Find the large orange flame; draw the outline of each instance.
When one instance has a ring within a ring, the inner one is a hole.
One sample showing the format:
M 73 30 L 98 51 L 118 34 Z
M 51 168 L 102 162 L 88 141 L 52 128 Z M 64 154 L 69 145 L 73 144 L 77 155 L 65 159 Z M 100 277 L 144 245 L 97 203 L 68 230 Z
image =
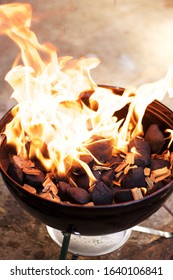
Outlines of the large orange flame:
M 12 96 L 19 103 L 13 110 L 13 119 L 6 127 L 5 132 L 8 143 L 15 145 L 18 154 L 28 157 L 36 157 L 40 160 L 47 170 L 61 175 L 66 174 L 74 163 L 79 164 L 87 173 L 90 179 L 90 186 L 95 182 L 95 178 L 87 164 L 81 160 L 81 156 L 88 154 L 96 161 L 101 160 L 97 158 L 89 147 L 91 143 L 106 142 L 111 146 L 111 156 L 119 150 L 126 152 L 129 140 L 137 135 L 142 135 L 143 131 L 141 122 L 147 105 L 155 99 L 163 99 L 170 86 L 172 79 L 172 70 L 170 70 L 164 79 L 160 81 L 149 85 L 145 85 L 136 90 L 132 95 L 132 90 L 126 90 L 122 96 L 113 94 L 111 90 L 97 86 L 90 76 L 90 70 L 94 68 L 99 64 L 99 60 L 95 58 L 83 58 L 75 60 L 70 57 L 57 58 L 56 48 L 50 44 L 40 44 L 36 36 L 30 29 L 32 10 L 30 4 L 26 4 L 12 3 L 14 4 L 0 5 L 0 34 L 6 34 L 20 47 L 20 54 L 17 58 L 12 69 L 5 78 L 14 89 Z M 118 121 L 114 113 L 124 107 L 126 104 L 130 104 L 129 111 L 125 120 Z M 88 104 L 84 104 L 81 93 L 89 93 Z M 29 142 L 29 151 L 26 147 Z

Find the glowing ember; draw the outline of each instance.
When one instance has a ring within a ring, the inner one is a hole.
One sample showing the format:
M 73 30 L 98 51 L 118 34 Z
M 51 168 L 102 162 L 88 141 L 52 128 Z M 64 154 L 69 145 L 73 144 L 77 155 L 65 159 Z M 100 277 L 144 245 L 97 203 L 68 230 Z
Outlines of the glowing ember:
M 7 137 L 7 143 L 16 146 L 17 154 L 26 158 L 38 158 L 47 171 L 59 176 L 63 176 L 68 173 L 72 166 L 81 166 L 89 176 L 90 187 L 97 181 L 88 164 L 82 160 L 82 156 L 90 155 L 98 165 L 106 166 L 107 162 L 111 157 L 119 152 L 127 154 L 129 142 L 137 136 L 143 136 L 143 131 L 141 122 L 147 106 L 155 99 L 162 100 L 168 91 L 172 95 L 171 85 L 173 73 L 172 68 L 168 73 L 164 79 L 152 84 L 142 86 L 135 91 L 127 90 L 121 96 L 114 94 L 111 90 L 97 86 L 92 79 L 90 75 L 90 70 L 94 68 L 99 64 L 99 60 L 95 58 L 83 58 L 75 60 L 70 57 L 63 57 L 57 59 L 56 48 L 50 44 L 40 45 L 34 33 L 30 30 L 32 10 L 29 4 L 16 4 L 0 5 L 0 33 L 8 35 L 19 47 L 21 52 L 15 63 L 11 71 L 7 74 L 6 79 L 14 90 L 12 97 L 19 103 L 13 110 L 13 120 L 6 126 L 5 133 Z M 130 104 L 128 113 L 125 120 L 118 120 L 115 113 L 127 104 Z M 109 147 L 106 157 L 100 157 L 103 147 Z M 131 153 L 139 154 L 132 146 Z M 170 135 L 173 134 L 169 129 Z

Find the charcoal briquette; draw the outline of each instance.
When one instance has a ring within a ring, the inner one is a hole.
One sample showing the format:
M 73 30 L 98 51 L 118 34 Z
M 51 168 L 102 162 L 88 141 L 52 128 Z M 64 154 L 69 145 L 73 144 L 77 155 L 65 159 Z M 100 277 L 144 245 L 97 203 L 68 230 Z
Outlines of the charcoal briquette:
M 148 194 L 154 193 L 156 191 L 164 187 L 164 185 L 167 185 L 163 183 L 165 182 L 161 181 L 158 181 L 160 182 L 155 183 L 152 189 L 148 190 L 147 193 Z
M 92 172 L 94 176 L 97 180 L 98 181 L 102 180 L 101 179 L 101 172 L 97 170 L 96 170 L 92 171 Z
M 161 189 L 168 184 L 171 183 L 172 179 L 170 178 L 165 178 L 164 180 L 160 181 L 155 184 L 153 190 L 152 188 L 152 192 L 154 192 L 160 189 Z
M 62 181 L 61 180 L 58 184 L 58 195 L 61 199 L 62 201 L 66 201 L 68 200 L 67 191 L 68 188 L 72 188 L 72 187 L 69 183 Z
M 114 199 L 115 203 L 119 203 L 129 201 L 134 200 L 133 197 L 131 190 L 132 189 L 119 189 L 121 190 L 116 190 L 114 193 Z
M 85 204 L 91 201 L 91 194 L 84 189 L 80 188 L 75 188 L 76 187 L 72 188 L 67 188 L 66 192 L 68 199 L 71 203 L 80 204 Z
M 151 168 L 150 166 L 151 170 L 155 170 L 160 169 L 164 167 L 168 167 L 169 169 L 170 165 L 170 162 L 166 160 L 162 159 L 152 159 L 151 162 Z
M 104 182 L 100 181 L 98 182 L 97 182 L 92 193 L 92 201 L 93 201 L 95 205 L 101 205 L 112 204 L 114 194 L 112 189 L 105 184 Z
M 140 167 L 145 167 L 150 165 L 151 159 L 151 152 L 149 143 L 147 142 L 142 138 L 136 137 L 131 141 L 129 145 L 129 149 L 131 150 L 131 148 L 135 147 L 134 158 L 134 164 Z
M 8 175 L 15 181 L 21 185 L 23 185 L 23 180 L 24 178 L 22 170 L 18 165 L 13 162 L 14 163 L 10 163 L 7 170 Z
M 109 161 L 111 167 L 115 169 L 119 164 L 123 162 L 124 158 L 119 154 L 116 155 L 111 157 L 111 159 Z
M 89 179 L 87 175 L 88 174 L 83 174 L 81 175 L 77 175 L 72 177 L 72 178 L 79 188 L 82 188 L 87 190 L 89 187 Z
M 93 136 L 90 143 L 86 145 L 87 148 L 93 155 L 98 161 L 103 162 L 109 161 L 112 156 L 112 140 L 107 140 L 102 137 L 94 136 Z
M 27 184 L 28 184 L 37 188 L 38 187 L 42 186 L 42 184 L 45 180 L 45 174 L 40 170 L 39 169 L 39 174 L 37 175 L 25 174 L 24 178 L 24 182 Z
M 80 155 L 80 160 L 84 162 L 90 167 L 92 167 L 93 163 L 93 157 L 90 155 Z
M 122 179 L 121 182 L 121 187 L 125 189 L 131 189 L 137 187 L 147 187 L 147 182 L 146 184 L 145 178 L 144 171 L 142 167 L 137 167 L 139 168 L 132 168 L 126 173 L 128 174 L 124 174 Z
M 157 124 L 151 124 L 148 129 L 145 135 L 144 139 L 148 142 L 151 148 L 151 152 L 154 153 L 159 153 L 162 149 L 165 143 L 165 137 L 161 130 L 160 129 Z
M 113 169 L 111 169 L 109 170 L 103 171 L 101 175 L 101 181 L 102 181 L 108 186 L 112 187 L 114 183 L 113 182 L 113 178 L 114 180 L 115 173 Z

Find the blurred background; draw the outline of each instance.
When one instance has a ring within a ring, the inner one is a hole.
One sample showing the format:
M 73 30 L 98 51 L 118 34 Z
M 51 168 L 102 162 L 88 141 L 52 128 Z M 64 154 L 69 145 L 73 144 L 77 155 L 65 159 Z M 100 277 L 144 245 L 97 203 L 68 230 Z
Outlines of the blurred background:
M 36 34 L 40 43 L 49 42 L 57 46 L 58 56 L 68 55 L 77 58 L 95 56 L 99 58 L 102 63 L 91 73 L 95 83 L 125 87 L 137 87 L 145 83 L 152 82 L 163 78 L 173 61 L 173 0 L 101 0 L 90 1 L 86 0 L 53 0 L 47 1 L 41 0 L 33 1 L 17 1 L 31 3 L 33 10 L 32 29 Z M 21 208 L 9 193 L 0 178 L 0 259 L 58 259 L 59 247 L 50 239 L 44 226 L 34 219 Z M 173 245 L 171 240 L 143 233 L 133 232 L 127 243 L 121 248 L 110 254 L 94 258 L 97 259 L 173 259 Z M 12 90 L 4 79 L 19 51 L 15 44 L 5 36 L 0 36 L 0 118 L 14 105 L 14 101 L 10 98 Z M 157 213 L 147 220 L 143 224 L 154 228 L 173 231 L 173 201 L 171 197 L 166 204 L 166 208 L 162 207 Z M 173 103 L 166 97 L 163 102 L 172 109 Z M 15 2 L 2 0 L 0 4 L 5 4 Z

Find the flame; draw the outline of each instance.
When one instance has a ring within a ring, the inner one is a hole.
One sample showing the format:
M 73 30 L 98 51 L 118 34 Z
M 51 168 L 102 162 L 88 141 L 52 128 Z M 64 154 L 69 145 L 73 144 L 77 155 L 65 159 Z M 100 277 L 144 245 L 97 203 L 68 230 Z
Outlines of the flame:
M 97 86 L 95 82 L 91 79 L 90 71 L 99 65 L 100 61 L 96 58 L 82 58 L 76 60 L 69 56 L 57 58 L 57 49 L 50 44 L 40 44 L 36 36 L 31 30 L 31 26 L 32 10 L 29 4 L 12 3 L 12 4 L 0 5 L 0 34 L 4 34 L 8 36 L 17 44 L 20 49 L 20 54 L 15 61 L 13 67 L 6 76 L 6 81 L 12 86 L 13 90 L 12 98 L 16 100 L 18 104 L 12 111 L 13 115 L 13 119 L 6 125 L 5 132 L 9 144 L 15 145 L 18 154 L 31 158 L 36 157 L 47 170 L 60 176 L 67 174 L 73 165 L 76 164 L 83 168 L 90 178 L 90 185 L 94 184 L 96 180 L 88 165 L 81 160 L 81 156 L 88 154 L 92 156 L 93 160 L 102 164 L 107 164 L 95 155 L 90 144 L 95 145 L 108 143 L 111 147 L 109 156 L 111 156 L 119 151 L 127 152 L 127 147 L 130 140 L 137 135 L 143 135 L 142 120 L 146 108 L 154 99 L 158 99 L 162 100 L 168 91 L 172 95 L 171 87 L 173 70 L 170 69 L 164 79 L 152 84 L 143 85 L 136 90 L 126 89 L 122 96 L 114 94 L 111 90 Z M 116 116 L 116 112 L 128 104 L 129 110 L 125 120 L 118 120 Z M 85 95 L 88 103 L 84 102 L 83 96 Z

